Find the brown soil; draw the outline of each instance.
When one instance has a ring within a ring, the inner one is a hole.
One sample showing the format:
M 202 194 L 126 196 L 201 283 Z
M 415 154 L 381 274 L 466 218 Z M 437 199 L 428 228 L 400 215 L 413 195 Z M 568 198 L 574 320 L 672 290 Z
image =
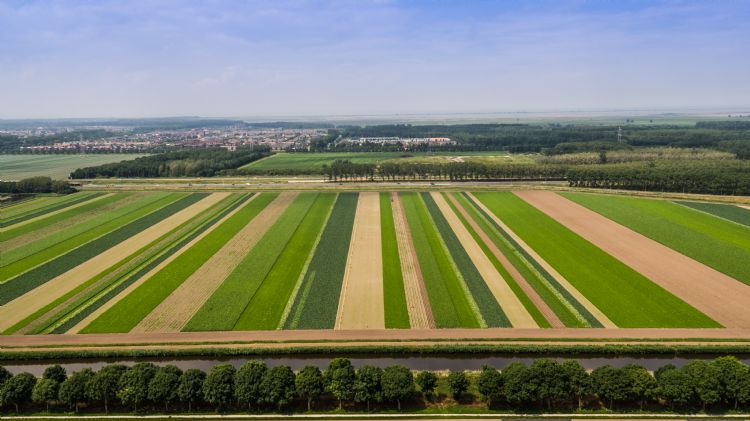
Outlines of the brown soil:
M 541 266 L 569 293 L 599 322 L 606 328 L 616 328 L 617 326 L 602 312 L 582 294 L 566 279 L 550 265 L 527 244 L 506 225 L 490 210 L 480 201 L 470 193 L 469 194 L 474 203 L 492 218 L 494 222 L 498 224 L 529 256 Z
M 394 192 L 391 195 L 391 201 L 398 248 L 405 290 L 406 299 L 411 329 L 420 329 L 435 328 L 435 323 L 424 282 L 404 210 L 398 193 Z
M 385 329 L 383 278 L 379 192 L 364 192 L 359 195 L 343 282 L 335 328 L 340 329 Z
M 552 192 L 534 191 L 520 191 L 517 195 L 614 257 L 626 264 L 724 326 L 736 328 L 750 327 L 750 286 L 744 284 L 640 234 L 614 222 L 597 213 Z
M 492 263 L 448 204 L 440 192 L 431 192 L 432 197 L 474 265 L 513 326 L 521 328 L 533 328 L 538 326 L 511 288 L 498 272 Z
M 554 312 L 499 249 L 484 231 L 461 205 L 450 192 L 448 198 L 492 253 L 511 276 L 527 296 L 535 307 L 541 312 L 552 328 L 561 328 L 565 326 Z
M 736 205 L 739 207 L 750 210 L 750 205 Z
M 105 251 L 72 269 L 64 273 L 8 303 L 0 308 L 0 330 L 4 330 L 19 322 L 61 296 L 64 295 L 103 271 L 162 236 L 227 196 L 230 193 L 214 193 L 191 206 L 178 212 L 171 216 Z

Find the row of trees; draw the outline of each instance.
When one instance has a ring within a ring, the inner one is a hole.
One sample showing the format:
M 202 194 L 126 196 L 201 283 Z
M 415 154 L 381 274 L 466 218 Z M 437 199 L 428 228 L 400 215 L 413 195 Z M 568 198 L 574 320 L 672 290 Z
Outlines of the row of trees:
M 158 367 L 151 363 L 138 363 L 131 367 L 116 364 L 105 366 L 96 372 L 84 368 L 69 375 L 59 366 L 48 367 L 40 380 L 28 373 L 11 374 L 0 366 L 0 402 L 18 412 L 33 403 L 50 410 L 50 406 L 65 406 L 78 412 L 80 408 L 101 404 L 107 413 L 113 404 L 136 411 L 147 409 L 193 409 L 194 405 L 209 405 L 218 410 L 280 411 L 296 403 L 310 410 L 319 401 L 336 400 L 339 409 L 357 403 L 370 410 L 373 403 L 401 409 L 403 402 L 433 401 L 439 398 L 440 385 L 459 403 L 472 402 L 474 389 L 490 409 L 510 407 L 522 410 L 588 408 L 638 408 L 682 410 L 735 409 L 750 401 L 750 371 L 746 365 L 733 357 L 721 357 L 712 361 L 694 360 L 679 368 L 668 364 L 652 374 L 642 366 L 628 365 L 622 368 L 602 366 L 589 373 L 576 361 L 535 360 L 530 366 L 515 362 L 500 370 L 485 366 L 479 374 L 452 372 L 445 377 L 426 370 L 415 375 L 404 366 L 377 367 L 363 366 L 355 370 L 348 358 L 333 359 L 324 371 L 315 366 L 307 366 L 297 373 L 284 365 L 269 367 L 258 361 L 248 361 L 237 370 L 227 363 L 215 366 L 207 373 L 194 369 L 183 371 L 172 365 Z
M 344 180 L 376 180 L 386 181 L 409 180 L 450 180 L 454 181 L 479 180 L 560 180 L 565 178 L 566 167 L 555 165 L 531 164 L 489 164 L 474 162 L 427 163 L 413 162 L 384 162 L 379 164 L 365 163 L 353 163 L 348 160 L 336 160 L 329 166 L 324 166 L 323 171 L 329 180 L 335 181 Z
M 64 194 L 71 193 L 75 191 L 65 180 L 53 180 L 49 177 L 40 176 L 23 179 L 18 181 L 0 181 L 0 193 L 19 194 L 52 193 Z
M 223 148 L 203 148 L 162 153 L 143 157 L 131 160 L 78 169 L 71 173 L 71 179 L 86 179 L 104 177 L 128 178 L 133 177 L 147 178 L 164 177 L 210 177 L 231 170 L 235 169 L 266 156 L 270 153 L 270 148 L 266 146 L 250 146 L 238 148 L 234 151 L 230 151 Z

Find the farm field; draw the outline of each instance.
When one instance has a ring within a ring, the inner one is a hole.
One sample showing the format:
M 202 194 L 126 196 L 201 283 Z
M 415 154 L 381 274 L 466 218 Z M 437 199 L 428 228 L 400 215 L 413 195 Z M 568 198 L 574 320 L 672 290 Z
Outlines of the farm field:
M 144 155 L 134 154 L 98 154 L 76 155 L 64 155 L 57 154 L 53 155 L 0 155 L 0 180 L 17 180 L 37 176 L 48 176 L 54 179 L 67 179 L 72 171 L 83 167 L 94 166 L 126 160 L 131 160 Z
M 743 224 L 745 208 L 725 205 L 545 191 L 482 192 L 286 191 L 185 192 L 99 191 L 36 198 L 8 206 L 0 236 L 0 333 L 20 335 L 59 333 L 87 335 L 115 333 L 136 335 L 271 330 L 388 331 L 407 339 L 411 329 L 518 329 L 525 332 L 558 328 L 750 328 L 750 289 L 741 267 L 750 257 L 750 228 Z M 696 254 L 684 244 L 690 239 L 709 242 L 725 251 L 720 262 L 712 259 L 717 253 Z

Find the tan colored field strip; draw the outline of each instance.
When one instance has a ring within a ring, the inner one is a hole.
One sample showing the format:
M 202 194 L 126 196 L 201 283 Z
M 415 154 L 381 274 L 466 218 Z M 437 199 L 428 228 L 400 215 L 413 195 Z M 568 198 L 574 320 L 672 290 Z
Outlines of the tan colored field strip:
M 440 192 L 430 192 L 432 197 L 474 265 L 511 323 L 512 327 L 527 328 L 539 327 L 510 287 L 498 272 L 492 263 L 451 208 Z
M 410 325 L 411 329 L 430 329 L 435 328 L 435 324 L 424 282 L 409 228 L 399 194 L 394 191 L 391 195 L 394 223 L 401 266 Z
M 516 193 L 520 197 L 617 259 L 629 266 L 719 323 L 726 327 L 750 327 L 750 287 L 734 279 L 611 220 L 574 202 L 552 192 L 536 191 L 521 191 Z
M 206 209 L 228 196 L 231 193 L 213 193 L 194 204 L 178 212 L 118 244 L 104 251 L 96 256 L 8 303 L 0 308 L 0 330 L 4 330 L 14 325 L 61 296 L 69 292 L 88 280 L 187 221 Z
M 178 257 L 193 246 L 211 232 L 222 223 L 240 210 L 244 206 L 238 206 L 213 224 L 213 225 L 193 239 L 141 277 L 103 305 L 94 311 L 65 333 L 68 334 L 76 334 L 109 309 L 122 299 L 128 295 L 145 282 Z
M 115 193 L 107 193 L 94 198 L 87 200 L 50 212 L 43 214 L 33 218 L 22 221 L 12 225 L 0 228 L 0 232 L 3 232 L 20 227 L 39 220 L 44 219 L 57 214 L 80 207 L 81 206 L 96 202 L 105 198 L 113 195 Z
M 336 320 L 335 329 L 384 329 L 385 325 L 381 233 L 379 192 L 364 192 L 359 194 L 353 227 Z
M 447 195 L 449 199 L 480 238 L 499 262 L 506 270 L 529 298 L 532 303 L 542 314 L 549 323 L 552 328 L 560 328 L 565 327 L 563 323 L 549 306 L 505 256 L 471 216 L 456 199 L 450 192 Z
M 466 193 L 471 197 L 473 202 L 479 207 L 488 215 L 533 259 L 546 271 L 569 293 L 605 328 L 618 328 L 615 324 L 602 312 L 582 294 L 566 279 L 550 265 L 527 244 L 506 225 L 489 209 L 471 193 Z
M 133 328 L 132 332 L 179 332 L 238 265 L 247 254 L 259 241 L 297 195 L 293 192 L 284 192 L 271 202 L 216 253 L 212 256 L 138 324 Z M 260 195 L 255 195 L 246 204 L 253 200 Z
M 750 205 L 742 205 L 738 204 L 735 206 L 749 210 L 750 210 Z

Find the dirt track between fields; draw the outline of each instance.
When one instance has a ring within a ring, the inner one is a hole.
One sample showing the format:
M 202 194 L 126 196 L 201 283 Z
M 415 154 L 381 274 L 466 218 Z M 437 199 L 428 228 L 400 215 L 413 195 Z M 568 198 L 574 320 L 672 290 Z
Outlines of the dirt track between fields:
M 578 204 L 552 192 L 536 191 L 521 191 L 515 193 L 523 199 L 617 259 L 621 261 L 724 326 L 734 328 L 750 327 L 750 287 L 699 262 L 698 262 Z
M 539 327 L 510 287 L 497 270 L 481 248 L 439 192 L 431 192 L 432 197 L 443 215 L 477 270 L 504 312 L 513 327 L 526 328 Z
M 383 277 L 379 192 L 364 192 L 359 194 L 355 217 L 339 303 L 335 329 L 385 329 Z
M 262 210 L 234 236 L 230 239 L 212 256 L 192 274 L 134 328 L 132 332 L 177 332 L 181 330 L 239 264 L 247 254 L 265 234 L 281 214 L 298 194 L 293 192 L 286 192 L 281 194 Z M 255 195 L 239 208 L 245 207 L 260 196 Z

